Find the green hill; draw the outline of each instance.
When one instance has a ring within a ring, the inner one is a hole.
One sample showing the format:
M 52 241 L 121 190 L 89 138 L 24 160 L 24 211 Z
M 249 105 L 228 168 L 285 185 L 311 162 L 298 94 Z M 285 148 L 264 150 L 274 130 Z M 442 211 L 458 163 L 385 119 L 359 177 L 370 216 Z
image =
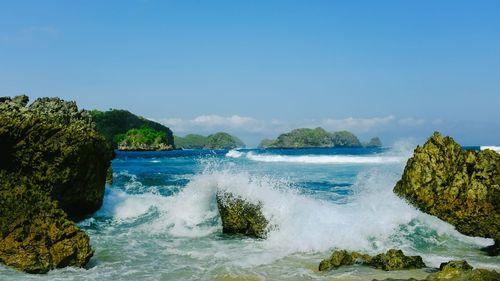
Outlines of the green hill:
M 245 147 L 245 144 L 241 140 L 236 137 L 224 132 L 218 132 L 218 133 L 210 135 L 207 137 L 200 135 L 194 134 L 190 134 L 183 137 L 176 136 L 174 137 L 177 148 L 194 149 L 229 149 L 241 147 Z
M 125 110 L 112 109 L 108 111 L 104 111 L 93 110 L 89 112 L 93 120 L 96 124 L 97 131 L 101 134 L 111 143 L 114 148 L 118 148 L 118 143 L 124 139 L 123 135 L 128 133 L 130 129 L 150 128 L 155 131 L 164 133 L 165 134 L 162 138 L 162 147 L 166 147 L 170 146 L 170 149 L 175 148 L 174 144 L 174 140 L 172 132 L 169 128 L 158 123 L 137 115 L 131 113 Z M 133 141 L 129 138 L 130 141 L 136 143 L 139 139 L 146 140 L 143 138 L 138 138 L 138 131 L 129 133 L 131 134 L 129 135 L 136 134 L 135 141 Z M 151 135 L 152 131 L 142 131 L 139 135 L 144 134 Z
M 329 132 L 320 127 L 314 129 L 308 128 L 303 128 L 295 129 L 287 133 L 282 134 L 275 140 L 265 139 L 261 141 L 259 147 L 268 148 L 300 148 L 323 147 L 362 147 L 363 145 L 353 133 L 347 131 Z M 366 145 L 370 147 L 378 147 L 382 146 L 380 139 L 374 138 Z

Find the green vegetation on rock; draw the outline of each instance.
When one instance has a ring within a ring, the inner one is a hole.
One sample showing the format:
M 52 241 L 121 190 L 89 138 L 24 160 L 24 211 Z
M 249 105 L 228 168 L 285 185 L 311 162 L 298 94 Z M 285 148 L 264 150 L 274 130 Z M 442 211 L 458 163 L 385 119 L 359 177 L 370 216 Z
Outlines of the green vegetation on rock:
M 427 267 L 420 256 L 406 256 L 401 250 L 391 249 L 384 253 L 372 257 L 366 254 L 362 254 L 357 252 L 349 252 L 344 250 L 334 251 L 329 259 L 326 259 L 320 262 L 319 271 L 324 271 L 337 268 L 341 266 L 347 265 L 360 264 L 387 271 L 417 269 Z
M 127 132 L 132 129 L 138 129 L 142 127 L 147 127 L 160 132 L 164 132 L 166 135 L 164 145 L 165 146 L 174 148 L 174 141 L 172 132 L 169 128 L 158 123 L 133 114 L 125 110 L 112 109 L 104 112 L 103 111 L 93 110 L 89 112 L 96 125 L 97 131 L 100 133 L 112 144 L 113 148 L 118 148 L 118 143 L 122 140 Z
M 332 269 L 336 269 L 342 266 L 346 266 L 356 264 L 364 264 L 368 263 L 372 259 L 369 255 L 363 254 L 356 252 L 349 252 L 345 250 L 338 250 L 333 252 L 329 259 L 321 260 L 319 267 L 319 271 L 324 271 Z
M 375 268 L 380 269 L 387 271 L 400 270 L 417 269 L 427 267 L 420 256 L 405 256 L 401 250 L 391 249 L 385 253 L 379 254 L 373 257 L 369 263 L 369 265 Z
M 408 160 L 401 179 L 396 184 L 394 192 L 424 212 L 435 216 L 455 226 L 458 231 L 466 235 L 494 238 L 496 246 L 491 249 L 498 249 L 498 244 L 500 240 L 500 155 L 492 150 L 474 151 L 470 150 L 462 151 L 461 147 L 450 137 L 442 137 L 437 131 L 423 146 L 419 146 L 415 149 L 413 157 Z
M 148 127 L 144 126 L 138 128 L 134 128 L 129 130 L 124 134 L 120 134 L 114 137 L 118 144 L 118 149 L 121 150 L 142 151 L 161 150 L 169 150 L 173 149 L 172 145 L 168 145 L 167 133 L 164 131 L 158 131 Z
M 323 128 L 319 127 L 314 129 L 304 128 L 295 129 L 287 133 L 282 134 L 275 140 L 264 139 L 260 144 L 259 147 L 268 148 L 301 148 L 324 147 L 362 147 L 362 145 L 358 138 L 353 133 L 346 131 L 340 131 L 331 133 L 326 131 Z M 373 147 L 381 146 L 380 139 L 374 137 L 370 143 Z
M 458 261 L 452 261 L 445 263 L 441 264 L 438 272 L 432 273 L 428 275 L 426 279 L 420 281 L 496 281 L 500 280 L 500 273 L 493 270 L 475 269 L 471 266 L 464 260 Z M 418 281 L 417 279 L 412 278 L 408 279 L 396 279 L 402 281 Z M 382 281 L 391 281 L 395 279 L 388 278 Z
M 373 137 L 375 138 L 370 139 L 370 141 L 362 146 L 366 147 L 381 147 L 383 146 L 381 140 L 377 137 Z
M 189 134 L 184 137 L 174 136 L 174 141 L 176 145 L 177 148 L 192 149 L 200 149 L 204 148 L 207 142 L 207 137 L 201 135 L 195 134 Z
M 191 149 L 226 149 L 241 148 L 246 146 L 241 140 L 236 137 L 224 132 L 218 132 L 218 133 L 210 135 L 207 137 L 195 134 L 190 134 L 182 137 L 174 136 L 177 149 L 178 148 Z
M 30 273 L 42 273 L 52 269 L 67 266 L 84 266 L 89 260 L 93 253 L 89 243 L 89 237 L 68 218 L 79 218 L 97 210 L 102 204 L 107 170 L 114 155 L 113 151 L 107 142 L 96 130 L 87 112 L 79 110 L 74 102 L 66 102 L 56 98 L 40 98 L 27 107 L 28 97 L 21 96 L 13 99 L 0 97 L 0 148 L 2 152 L 0 163 L 0 262 Z
M 245 147 L 245 145 L 241 140 L 236 137 L 224 132 L 218 132 L 218 133 L 210 135 L 207 138 L 207 142 L 205 146 L 205 148 L 212 149 L 226 149 L 241 148 Z
M 267 230 L 269 222 L 262 213 L 261 209 L 262 207 L 261 203 L 252 203 L 234 195 L 230 192 L 218 191 L 216 197 L 218 208 L 222 222 L 223 228 L 223 233 L 232 234 L 241 234 L 252 237 L 259 238 L 266 238 Z

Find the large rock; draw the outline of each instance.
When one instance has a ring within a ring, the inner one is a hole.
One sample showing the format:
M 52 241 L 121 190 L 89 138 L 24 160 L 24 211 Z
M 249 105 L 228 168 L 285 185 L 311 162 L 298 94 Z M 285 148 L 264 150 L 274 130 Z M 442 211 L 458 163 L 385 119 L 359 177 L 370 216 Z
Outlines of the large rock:
M 70 218 L 75 219 L 80 218 L 97 210 L 102 204 L 107 169 L 113 156 L 113 151 L 102 136 L 97 133 L 94 125 L 85 111 L 79 111 L 74 102 L 66 102 L 56 98 L 41 98 L 26 108 L 28 99 L 25 95 L 13 99 L 2 98 L 0 104 L 0 148 L 2 156 L 0 162 L 0 261 L 24 271 L 36 273 L 46 272 L 51 269 L 70 265 L 75 266 L 84 266 L 92 255 L 88 236 L 78 228 Z
M 500 280 L 500 273 L 493 270 L 479 269 L 475 269 L 471 266 L 464 260 L 458 261 L 451 261 L 440 265 L 439 271 L 429 274 L 426 279 L 420 281 L 496 281 Z M 395 279 L 389 278 L 382 281 L 391 281 L 395 280 L 404 281 L 416 281 L 418 280 L 413 278 L 407 279 Z
M 429 275 L 425 280 L 428 281 L 496 281 L 500 280 L 500 273 L 493 270 L 475 269 L 471 266 L 464 260 L 455 260 L 440 264 L 440 271 Z
M 323 271 L 337 268 L 344 265 L 360 264 L 387 271 L 417 269 L 427 267 L 420 256 L 406 256 L 401 250 L 391 249 L 384 253 L 372 257 L 366 254 L 362 254 L 357 252 L 348 252 L 344 250 L 336 251 L 332 253 L 331 257 L 320 262 L 319 271 Z
M 458 231 L 466 235 L 493 238 L 498 246 L 500 239 L 500 154 L 491 150 L 475 151 L 469 150 L 463 151 L 460 146 L 450 137 L 442 137 L 437 131 L 422 147 L 418 146 L 415 150 L 413 157 L 408 160 L 401 179 L 396 185 L 393 191 L 424 212 L 435 216 L 455 226 Z M 498 247 L 493 247 L 490 249 L 498 249 Z
M 223 226 L 223 233 L 232 234 L 241 234 L 252 237 L 259 238 L 265 238 L 267 233 L 269 223 L 262 213 L 261 209 L 262 207 L 261 203 L 254 204 L 232 194 L 231 192 L 219 191 L 216 196 L 217 203 Z

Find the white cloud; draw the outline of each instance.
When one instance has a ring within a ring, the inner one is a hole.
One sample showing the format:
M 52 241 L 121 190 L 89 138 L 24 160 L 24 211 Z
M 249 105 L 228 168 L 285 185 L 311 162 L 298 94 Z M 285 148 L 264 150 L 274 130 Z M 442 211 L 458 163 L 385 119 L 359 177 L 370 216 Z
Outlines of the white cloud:
M 329 130 L 350 130 L 358 132 L 365 132 L 376 129 L 381 127 L 386 126 L 393 122 L 396 118 L 392 115 L 383 117 L 363 118 L 358 118 L 350 117 L 342 119 L 326 119 L 322 120 L 320 125 Z
M 171 118 L 162 119 L 157 121 L 171 128 L 175 132 L 185 133 L 188 132 L 194 132 L 211 133 L 220 130 L 225 130 L 249 132 L 258 132 L 266 130 L 266 123 L 251 117 L 246 117 L 237 115 L 227 116 L 222 116 L 213 114 L 211 115 L 201 115 L 191 119 Z
M 423 119 L 413 118 L 403 118 L 398 121 L 399 124 L 406 127 L 411 127 L 420 126 L 426 123 L 427 122 Z

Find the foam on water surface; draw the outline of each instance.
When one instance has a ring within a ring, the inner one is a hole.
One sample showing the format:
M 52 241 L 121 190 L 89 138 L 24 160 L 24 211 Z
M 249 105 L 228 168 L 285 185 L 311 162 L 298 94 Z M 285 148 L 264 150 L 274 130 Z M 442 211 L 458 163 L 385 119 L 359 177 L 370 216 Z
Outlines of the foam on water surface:
M 347 167 L 340 165 L 298 165 L 294 162 L 260 162 L 250 158 L 252 154 L 260 156 L 258 152 L 234 150 L 212 158 L 162 158 L 156 155 L 153 164 L 151 158 L 114 161 L 115 185 L 107 188 L 103 207 L 90 218 L 78 224 L 90 235 L 95 254 L 87 270 L 69 268 L 55 271 L 35 279 L 28 275 L 0 267 L 0 275 L 12 280 L 225 280 L 229 278 L 254 278 L 258 280 L 333 280 L 337 279 L 366 280 L 384 277 L 425 277 L 425 271 L 387 275 L 378 271 L 361 267 L 349 267 L 327 273 L 317 273 L 317 267 L 320 260 L 329 256 L 333 249 L 344 249 L 376 254 L 391 248 L 400 248 L 408 254 L 422 255 L 428 266 L 437 266 L 442 262 L 452 259 L 466 259 L 474 266 L 499 269 L 500 258 L 483 256 L 479 248 L 491 244 L 492 240 L 469 237 L 460 234 L 450 225 L 434 217 L 421 213 L 393 194 L 392 188 L 401 175 L 404 162 L 410 153 L 403 150 L 355 155 L 266 155 L 272 157 L 309 157 L 317 162 L 315 157 L 345 157 L 349 159 L 398 159 L 378 166 L 366 161 L 351 161 Z M 266 239 L 261 240 L 223 235 L 215 197 L 217 190 L 232 192 L 250 202 L 261 202 L 263 212 L 273 226 Z M 152 181 L 149 168 L 178 182 L 188 182 L 179 186 L 172 186 L 169 181 Z M 333 200 L 327 195 L 336 188 L 349 189 L 350 193 L 342 193 L 343 200 Z M 320 183 L 318 189 L 306 188 L 308 182 Z M 342 186 L 336 187 L 331 182 L 343 182 Z M 168 170 L 158 170 L 157 165 Z

